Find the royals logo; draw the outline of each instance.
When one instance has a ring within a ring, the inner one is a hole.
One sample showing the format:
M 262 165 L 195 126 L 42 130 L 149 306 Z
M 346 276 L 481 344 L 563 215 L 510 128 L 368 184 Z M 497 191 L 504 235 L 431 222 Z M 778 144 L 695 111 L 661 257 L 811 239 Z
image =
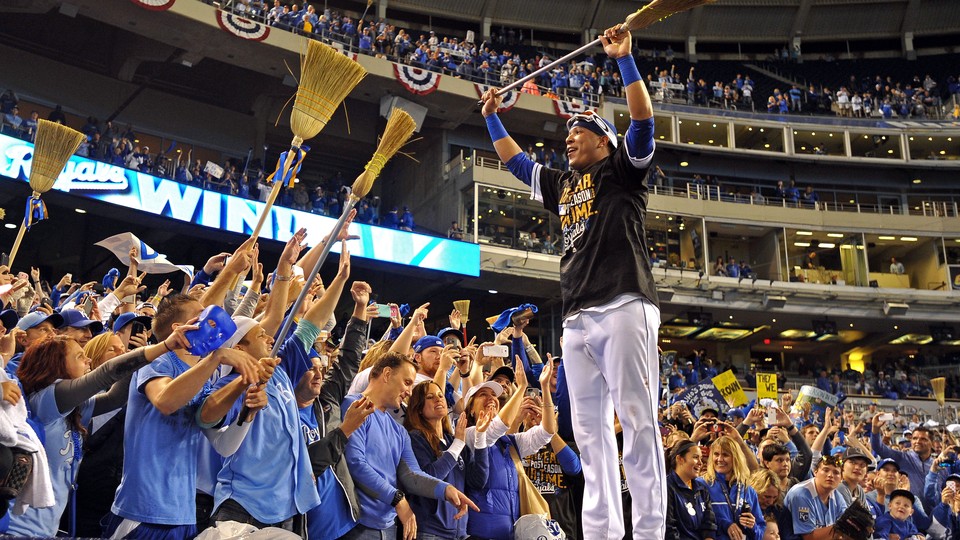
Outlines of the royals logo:
M 125 169 L 105 163 L 88 160 L 74 156 L 70 159 L 61 173 L 55 185 L 55 189 L 66 192 L 74 190 L 83 191 L 116 191 L 128 189 L 128 182 Z M 33 154 L 33 146 L 19 141 L 3 148 L 2 154 L 4 159 L 0 163 L 0 175 L 25 180 L 29 178 Z

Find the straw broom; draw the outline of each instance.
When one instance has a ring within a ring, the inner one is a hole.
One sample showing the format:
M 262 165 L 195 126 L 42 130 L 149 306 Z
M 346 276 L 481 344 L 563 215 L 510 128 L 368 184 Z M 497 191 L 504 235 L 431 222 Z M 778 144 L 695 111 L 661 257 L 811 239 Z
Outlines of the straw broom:
M 943 376 L 929 380 L 933 389 L 936 401 L 942 408 L 945 403 L 945 388 L 946 380 Z
M 294 135 L 290 149 L 280 157 L 276 171 L 267 179 L 273 181 L 273 186 L 251 236 L 256 241 L 284 184 L 292 186 L 304 158 L 309 148 L 301 144 L 317 135 L 326 125 L 344 99 L 367 74 L 360 65 L 331 47 L 314 40 L 309 40 L 306 55 L 301 58 L 301 76 L 291 114 L 291 129 Z M 235 288 L 242 276 L 236 276 L 231 288 Z
M 315 278 L 330 252 L 332 246 L 339 238 L 349 216 L 357 202 L 368 194 L 373 184 L 386 164 L 408 140 L 416 128 L 416 123 L 410 115 L 401 109 L 394 108 L 389 115 L 383 135 L 372 157 L 351 187 L 351 193 L 345 202 L 343 211 L 330 234 L 329 239 L 324 245 L 320 255 L 310 272 L 304 278 L 306 283 L 313 283 Z M 304 287 L 290 309 L 277 336 L 287 336 L 294 320 L 294 314 L 298 313 L 311 287 Z M 276 357 L 284 339 L 278 339 L 271 352 L 271 357 Z M 239 416 L 238 425 L 242 425 L 249 410 L 244 406 Z
M 468 314 L 469 314 L 470 300 L 459 300 L 453 302 L 454 309 L 460 312 L 461 316 L 461 321 L 465 326 L 469 319 Z
M 469 312 L 470 300 L 459 300 L 453 302 L 454 309 L 460 313 L 461 323 L 461 328 L 463 336 L 463 342 L 466 343 L 466 338 L 467 334 L 466 329 L 467 323 L 469 319 Z
M 356 62 L 341 54 L 331 47 L 314 40 L 309 40 L 307 52 L 301 62 L 301 77 L 291 114 L 291 129 L 294 135 L 291 146 L 278 165 L 278 170 L 272 176 L 274 184 L 256 227 L 251 235 L 254 240 L 258 237 L 283 184 L 292 181 L 306 151 L 301 148 L 303 142 L 316 136 L 326 125 L 344 99 L 366 75 L 366 71 Z M 288 179 L 288 174 L 291 170 L 295 171 Z
M 641 9 L 627 16 L 624 22 L 619 25 L 618 34 L 644 29 L 674 14 L 689 10 L 695 7 L 712 3 L 717 0 L 653 0 Z M 601 39 L 597 38 L 593 41 L 527 75 L 496 91 L 494 96 L 501 96 L 561 64 L 566 62 L 594 47 L 602 44 Z M 478 106 L 483 106 L 483 101 L 478 101 Z
M 25 233 L 34 224 L 33 211 L 35 207 L 40 213 L 38 221 L 46 218 L 45 204 L 40 199 L 41 195 L 51 189 L 71 156 L 86 137 L 84 134 L 61 124 L 40 119 L 38 123 L 33 156 L 29 178 L 29 184 L 33 191 L 32 195 L 28 198 L 24 219 L 10 253 L 8 267 L 12 267 Z

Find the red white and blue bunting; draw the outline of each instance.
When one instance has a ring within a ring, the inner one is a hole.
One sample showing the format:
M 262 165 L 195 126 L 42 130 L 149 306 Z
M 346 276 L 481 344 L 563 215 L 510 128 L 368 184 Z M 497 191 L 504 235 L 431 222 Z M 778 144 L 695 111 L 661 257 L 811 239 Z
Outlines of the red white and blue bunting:
M 514 107 L 517 103 L 521 94 L 519 91 L 514 90 L 506 93 L 503 97 L 503 101 L 498 109 L 498 113 L 502 113 L 508 111 Z M 479 97 L 482 97 L 485 92 L 490 89 L 495 89 L 495 87 L 483 84 L 475 83 L 475 87 Z
M 345 56 L 356 62 L 358 61 L 358 55 L 356 52 L 352 52 L 347 49 L 341 44 L 337 42 L 332 42 L 328 44 L 336 50 Z
M 594 108 L 586 105 L 581 101 L 570 101 L 555 99 L 553 101 L 557 115 L 565 119 L 568 119 L 577 114 L 583 113 Z
M 153 11 L 164 11 L 169 9 L 172 7 L 176 0 L 131 0 L 132 3 L 142 8 Z
M 396 78 L 402 86 L 412 93 L 420 95 L 426 95 L 435 91 L 439 86 L 441 75 L 427 70 L 394 63 L 394 71 Z
M 217 9 L 215 9 L 216 19 L 219 26 L 225 31 L 237 37 L 248 40 L 255 41 L 263 41 L 268 37 L 270 30 L 269 26 Z

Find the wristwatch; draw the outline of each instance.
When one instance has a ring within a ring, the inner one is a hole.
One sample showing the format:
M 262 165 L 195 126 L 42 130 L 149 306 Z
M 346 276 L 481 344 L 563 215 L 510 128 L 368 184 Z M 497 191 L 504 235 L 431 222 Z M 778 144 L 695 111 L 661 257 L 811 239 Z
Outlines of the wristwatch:
M 401 490 L 397 490 L 391 502 L 391 507 L 396 507 L 399 503 L 405 499 L 405 494 Z

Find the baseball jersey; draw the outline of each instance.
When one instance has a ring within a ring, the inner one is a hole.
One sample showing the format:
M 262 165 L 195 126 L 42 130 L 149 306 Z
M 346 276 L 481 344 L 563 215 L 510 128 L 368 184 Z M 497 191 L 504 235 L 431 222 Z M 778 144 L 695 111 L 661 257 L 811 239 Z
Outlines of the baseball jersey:
M 842 495 L 836 489 L 832 492 L 826 504 L 822 502 L 816 490 L 814 478 L 799 483 L 789 490 L 783 503 L 790 511 L 792 518 L 794 538 L 801 538 L 803 534 L 808 534 L 816 529 L 834 524 L 846 509 L 847 505 Z
M 658 306 L 656 290 L 652 277 L 644 228 L 647 209 L 648 191 L 646 177 L 653 155 L 653 118 L 641 121 L 633 120 L 626 137 L 611 155 L 580 171 L 562 171 L 534 164 L 527 183 L 531 185 L 533 198 L 543 203 L 544 208 L 559 216 L 563 238 L 561 265 L 561 289 L 563 300 L 563 317 L 568 318 L 583 309 L 604 305 L 622 294 L 638 294 Z M 632 156 L 630 152 L 646 154 Z
M 239 503 L 257 520 L 269 524 L 282 522 L 297 514 L 305 513 L 320 503 L 301 426 L 300 412 L 294 393 L 294 385 L 312 365 L 309 359 L 308 345 L 312 340 L 304 337 L 301 328 L 309 326 L 314 335 L 320 331 L 304 319 L 294 335 L 287 339 L 279 351 L 281 362 L 265 386 L 269 405 L 258 412 L 251 424 L 246 440 L 234 454 L 226 458 L 217 479 L 215 494 L 215 507 L 219 508 L 225 500 L 232 499 Z M 240 397 L 226 415 L 225 423 L 233 423 L 238 417 L 244 401 Z M 220 379 L 213 388 L 222 388 L 239 375 L 231 374 Z

